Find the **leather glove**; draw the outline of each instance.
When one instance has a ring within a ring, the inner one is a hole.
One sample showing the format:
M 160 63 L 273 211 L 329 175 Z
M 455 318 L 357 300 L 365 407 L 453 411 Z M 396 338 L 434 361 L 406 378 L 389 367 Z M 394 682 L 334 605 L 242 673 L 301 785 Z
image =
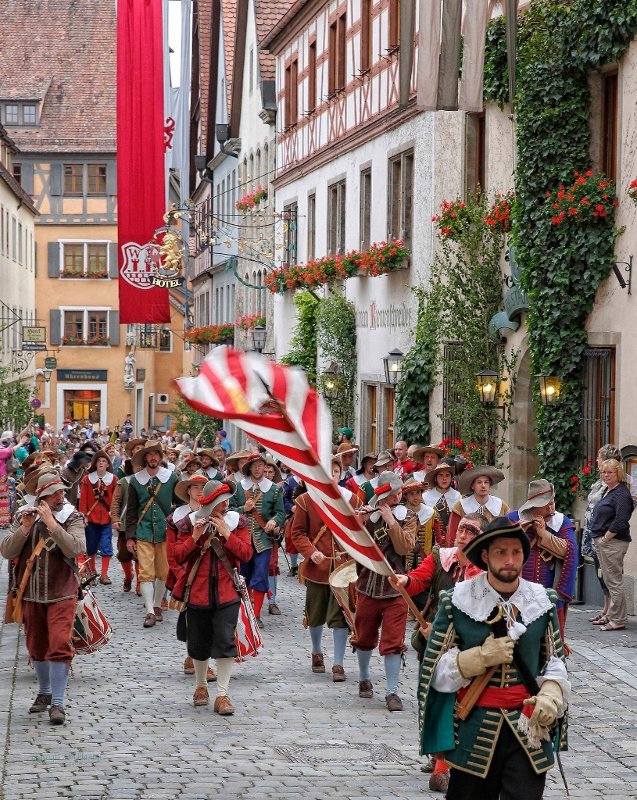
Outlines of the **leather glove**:
M 534 697 L 524 700 L 524 705 L 536 705 L 530 720 L 531 721 L 550 729 L 556 723 L 558 712 L 563 700 L 563 695 L 561 685 L 555 681 L 548 680 L 543 683 L 539 690 L 538 694 Z
M 482 645 L 460 652 L 457 657 L 457 664 L 460 672 L 464 678 L 470 678 L 482 674 L 490 667 L 511 662 L 515 643 L 509 636 L 495 638 L 491 633 Z

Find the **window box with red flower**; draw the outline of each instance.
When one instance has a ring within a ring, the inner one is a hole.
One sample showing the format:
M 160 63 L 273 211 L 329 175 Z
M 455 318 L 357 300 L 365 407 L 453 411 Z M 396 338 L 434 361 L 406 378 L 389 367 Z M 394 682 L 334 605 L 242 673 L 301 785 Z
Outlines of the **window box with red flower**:
M 236 327 L 243 331 L 248 331 L 253 329 L 258 326 L 266 327 L 266 317 L 259 314 L 255 314 L 239 317 L 235 322 Z
M 571 484 L 571 491 L 575 494 L 585 499 L 587 498 L 593 485 L 600 480 L 599 475 L 592 460 L 588 460 L 580 469 L 578 472 L 571 476 L 570 480 Z
M 367 276 L 375 277 L 405 268 L 408 264 L 410 250 L 400 239 L 387 242 L 374 243 L 367 251 L 351 251 L 343 255 L 338 254 L 327 256 L 311 261 L 304 265 L 297 265 L 276 269 L 266 275 L 265 284 L 272 293 L 282 294 L 289 290 L 304 289 L 313 289 L 319 286 L 329 286 L 348 278 Z
M 627 193 L 631 200 L 637 205 L 637 178 L 630 183 L 630 184 L 627 190 Z
M 85 343 L 90 346 L 106 346 L 110 344 L 109 337 L 96 335 L 97 336 L 89 336 Z
M 263 201 L 267 200 L 268 196 L 268 189 L 259 185 L 255 191 L 244 196 L 235 203 L 236 209 L 242 212 L 247 212 L 253 210 Z
M 60 343 L 64 346 L 82 346 L 86 345 L 86 341 L 82 337 L 72 336 L 63 336 Z
M 234 339 L 234 326 L 231 324 L 224 324 L 220 325 L 213 325 L 189 329 L 185 331 L 184 336 L 186 341 L 196 345 L 221 344 L 231 344 Z

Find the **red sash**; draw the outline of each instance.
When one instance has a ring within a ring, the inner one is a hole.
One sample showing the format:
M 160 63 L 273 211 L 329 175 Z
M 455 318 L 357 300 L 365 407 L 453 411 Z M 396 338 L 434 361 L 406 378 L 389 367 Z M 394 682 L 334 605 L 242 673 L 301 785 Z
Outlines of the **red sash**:
M 531 695 L 523 684 L 502 688 L 489 686 L 482 692 L 475 705 L 480 707 L 512 709 L 522 707 L 524 700 L 530 698 Z M 468 690 L 470 686 L 460 689 L 457 693 L 457 700 L 461 701 Z

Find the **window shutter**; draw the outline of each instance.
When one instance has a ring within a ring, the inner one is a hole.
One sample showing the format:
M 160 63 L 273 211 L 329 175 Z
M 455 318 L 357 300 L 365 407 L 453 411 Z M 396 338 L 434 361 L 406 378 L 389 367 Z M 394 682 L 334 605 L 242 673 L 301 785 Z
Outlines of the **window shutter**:
M 117 347 L 120 343 L 120 333 L 119 310 L 109 310 L 109 334 L 110 344 Z
M 58 163 L 51 164 L 50 179 L 50 183 L 51 187 L 50 192 L 52 196 L 62 196 L 62 164 Z
M 27 194 L 32 195 L 34 194 L 34 178 L 33 163 L 22 163 L 22 175 L 21 182 L 24 189 Z
M 50 309 L 49 340 L 51 345 L 60 345 L 61 341 L 60 320 L 61 311 L 58 309 Z
M 112 196 L 117 195 L 117 179 L 116 164 L 114 161 L 107 164 L 106 189 L 107 195 Z
M 119 273 L 118 268 L 118 246 L 117 242 L 110 242 L 108 246 L 109 278 L 117 278 Z
M 60 275 L 60 245 L 58 241 L 48 243 L 48 276 L 52 278 L 58 278 Z

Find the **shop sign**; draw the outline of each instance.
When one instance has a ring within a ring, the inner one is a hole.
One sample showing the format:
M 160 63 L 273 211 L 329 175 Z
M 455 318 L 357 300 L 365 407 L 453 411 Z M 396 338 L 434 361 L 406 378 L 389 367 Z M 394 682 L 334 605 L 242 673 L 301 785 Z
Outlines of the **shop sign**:
M 107 370 L 72 369 L 57 369 L 57 381 L 71 381 L 75 382 L 92 381 L 106 382 L 107 378 Z

